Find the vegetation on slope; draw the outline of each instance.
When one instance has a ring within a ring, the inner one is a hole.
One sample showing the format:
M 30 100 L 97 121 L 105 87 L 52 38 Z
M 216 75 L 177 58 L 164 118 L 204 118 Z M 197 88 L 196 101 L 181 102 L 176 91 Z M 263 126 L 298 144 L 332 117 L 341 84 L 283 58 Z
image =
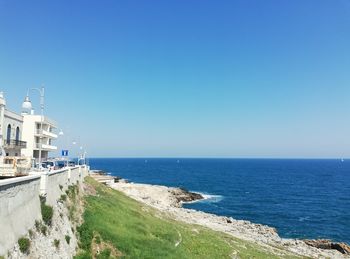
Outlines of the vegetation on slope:
M 178 222 L 167 218 L 159 212 L 132 199 L 119 192 L 98 183 L 89 177 L 85 182 L 93 192 L 85 197 L 85 211 L 83 217 L 84 223 L 77 229 L 80 237 L 80 252 L 75 258 L 79 259 L 86 258 L 113 258 L 117 257 L 130 258 L 231 258 L 236 256 L 240 258 L 279 258 L 277 256 L 256 245 L 249 242 L 236 239 L 223 233 L 213 231 L 197 225 L 192 225 Z

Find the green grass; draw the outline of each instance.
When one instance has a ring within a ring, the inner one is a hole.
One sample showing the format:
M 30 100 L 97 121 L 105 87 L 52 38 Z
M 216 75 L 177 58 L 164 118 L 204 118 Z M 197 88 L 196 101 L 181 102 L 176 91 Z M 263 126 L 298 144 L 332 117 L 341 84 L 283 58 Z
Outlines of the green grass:
M 25 254 L 28 254 L 29 252 L 30 244 L 30 240 L 28 238 L 22 237 L 18 240 L 18 242 L 20 251 Z
M 67 244 L 70 244 L 70 239 L 72 238 L 68 235 L 65 235 L 65 239 Z
M 53 208 L 52 206 L 46 205 L 44 201 L 41 201 L 41 210 L 42 218 L 46 225 L 47 225 L 51 226 L 53 214 Z
M 123 194 L 98 183 L 90 178 L 87 178 L 86 183 L 94 187 L 97 192 L 95 196 L 89 196 L 85 197 L 85 202 L 84 223 L 77 229 L 80 236 L 80 245 L 83 250 L 76 258 L 91 258 L 92 240 L 94 236 L 99 235 L 102 242 L 108 243 L 121 252 L 123 258 L 231 258 L 235 255 L 240 258 L 280 258 L 283 256 L 278 256 L 252 243 L 240 240 L 220 232 L 216 232 L 200 226 L 181 223 L 171 220 L 163 215 L 160 217 L 155 210 L 131 199 Z M 283 258 L 292 258 L 285 254 Z M 180 241 L 178 246 L 175 245 Z

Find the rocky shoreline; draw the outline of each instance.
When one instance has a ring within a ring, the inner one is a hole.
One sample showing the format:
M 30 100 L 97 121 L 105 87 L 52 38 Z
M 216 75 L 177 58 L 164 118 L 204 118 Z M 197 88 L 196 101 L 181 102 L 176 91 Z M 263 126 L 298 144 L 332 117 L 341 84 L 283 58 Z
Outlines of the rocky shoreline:
M 189 209 L 182 208 L 182 204 L 188 202 L 193 202 L 204 198 L 201 194 L 195 193 L 179 188 L 145 184 L 130 183 L 122 179 L 106 175 L 101 178 L 101 174 L 92 174 L 95 179 L 108 185 L 112 188 L 122 192 L 134 199 L 159 210 L 168 216 L 176 220 L 192 224 L 196 224 L 204 226 L 214 230 L 224 232 L 237 238 L 253 242 L 260 245 L 273 252 L 282 254 L 286 251 L 294 255 L 305 256 L 313 258 L 350 258 L 350 247 L 344 243 L 338 243 L 327 240 L 305 240 L 281 238 L 278 234 L 275 228 L 242 220 L 237 220 L 230 217 L 226 217 Z

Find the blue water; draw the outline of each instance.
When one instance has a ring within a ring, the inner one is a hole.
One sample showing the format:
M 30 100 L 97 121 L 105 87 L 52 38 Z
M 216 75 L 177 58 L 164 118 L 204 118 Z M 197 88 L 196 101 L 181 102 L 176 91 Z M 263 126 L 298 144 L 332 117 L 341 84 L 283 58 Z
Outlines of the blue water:
M 184 205 L 186 207 L 220 215 L 231 216 L 237 219 L 242 219 L 275 227 L 282 237 L 303 238 L 325 238 L 350 243 L 350 160 L 308 160 L 254 159 L 118 159 L 90 159 L 90 165 L 92 169 L 100 169 L 135 182 L 184 187 L 190 190 L 212 195 L 212 199 L 205 201 Z

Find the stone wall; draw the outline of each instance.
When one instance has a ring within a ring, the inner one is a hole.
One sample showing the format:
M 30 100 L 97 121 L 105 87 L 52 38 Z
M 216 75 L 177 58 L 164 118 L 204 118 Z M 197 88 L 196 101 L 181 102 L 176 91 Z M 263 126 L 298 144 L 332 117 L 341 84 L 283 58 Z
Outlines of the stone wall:
M 19 238 L 27 233 L 29 229 L 33 228 L 36 220 L 41 220 L 41 215 L 39 194 L 46 196 L 46 202 L 50 205 L 54 205 L 60 197 L 69 186 L 78 182 L 82 182 L 86 175 L 88 175 L 88 167 L 82 166 L 78 166 L 65 169 L 22 177 L 0 180 L 0 256 L 5 255 L 8 250 L 12 248 Z

